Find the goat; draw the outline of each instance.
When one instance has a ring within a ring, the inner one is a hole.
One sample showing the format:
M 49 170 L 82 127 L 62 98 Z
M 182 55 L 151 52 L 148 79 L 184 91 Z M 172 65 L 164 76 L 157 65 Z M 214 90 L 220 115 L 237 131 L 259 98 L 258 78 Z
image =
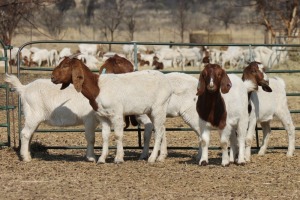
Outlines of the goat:
M 30 143 L 34 133 L 40 123 L 44 122 L 49 125 L 54 126 L 72 126 L 84 124 L 85 128 L 85 137 L 87 141 L 87 145 L 86 158 L 88 161 L 95 162 L 96 158 L 94 154 L 95 130 L 99 122 L 92 108 L 89 104 L 87 99 L 80 93 L 77 93 L 72 86 L 63 91 L 61 90 L 59 86 L 52 83 L 50 79 L 38 79 L 26 85 L 23 85 L 16 76 L 6 74 L 6 78 L 5 81 L 11 84 L 19 94 L 21 99 L 25 118 L 25 124 L 20 134 L 21 144 L 20 154 L 23 161 L 29 161 L 32 159 L 30 153 Z
M 61 89 L 64 89 L 72 83 L 77 91 L 82 93 L 88 99 L 91 105 L 101 119 L 102 123 L 103 151 L 97 163 L 104 163 L 108 153 L 108 142 L 111 127 L 113 127 L 116 136 L 117 148 L 115 163 L 120 163 L 124 162 L 123 158 L 124 154 L 123 147 L 123 117 L 126 115 L 137 115 L 148 114 L 153 124 L 155 131 L 155 142 L 153 150 L 148 160 L 149 164 L 155 162 L 158 156 L 158 152 L 160 148 L 162 138 L 164 137 L 165 131 L 164 123 L 166 119 L 166 113 L 167 105 L 172 93 L 172 89 L 169 82 L 162 73 L 154 70 L 146 70 L 123 74 L 103 74 L 99 77 L 98 75 L 94 74 L 79 60 L 75 58 L 66 58 L 53 70 L 51 79 L 54 84 L 62 84 Z M 161 151 L 158 160 L 166 154 L 166 152 Z
M 239 150 L 237 164 L 244 164 L 245 162 L 244 152 L 245 148 L 245 138 L 248 125 L 248 101 L 247 92 L 253 90 L 254 90 L 254 85 L 246 84 L 237 76 L 232 74 L 227 75 L 224 69 L 220 66 L 216 64 L 207 64 L 202 71 L 199 78 L 199 85 L 197 89 L 198 100 L 196 108 L 200 118 L 200 122 L 202 155 L 199 164 L 204 165 L 208 165 L 208 149 L 210 137 L 210 132 L 211 126 L 217 127 L 220 134 L 222 153 L 222 166 L 228 166 L 230 162 L 228 153 L 229 139 L 232 141 L 232 135 L 237 132 Z M 235 147 L 232 151 L 235 157 L 237 150 Z
M 153 60 L 153 62 L 152 66 L 154 66 L 153 69 L 156 70 L 163 70 L 164 69 L 164 65 L 163 62 L 160 62 L 156 60 Z
M 60 60 L 67 56 L 71 56 L 72 54 L 71 49 L 66 47 L 62 49 L 59 53 L 59 60 L 62 61 Z
M 199 117 L 196 109 L 196 105 L 197 97 L 195 93 L 198 85 L 198 80 L 195 78 L 187 74 L 175 72 L 171 73 L 165 74 L 166 77 L 170 82 L 173 89 L 173 92 L 167 107 L 167 111 L 166 113 L 168 118 L 172 117 L 176 117 L 178 116 L 182 117 L 183 121 L 190 126 L 199 138 L 199 147 L 198 158 L 201 154 L 200 141 L 201 143 Z M 151 123 L 150 119 L 146 116 L 139 116 L 138 121 L 142 121 L 143 124 L 145 124 L 144 141 L 144 146 L 143 151 L 139 159 L 143 159 L 147 158 L 149 150 L 149 145 L 152 129 Z M 161 148 L 163 152 L 167 152 L 166 134 L 163 138 Z
M 285 87 L 285 82 L 281 78 L 275 77 L 277 78 L 269 78 L 269 85 L 272 89 L 272 92 L 264 92 L 266 91 L 264 87 L 258 89 L 258 91 L 251 93 L 250 98 L 251 108 L 252 108 L 249 119 L 249 126 L 246 137 L 246 146 L 245 157 L 246 161 L 250 161 L 251 157 L 251 146 L 253 138 L 255 134 L 255 128 L 257 123 L 260 122 L 263 132 L 263 139 L 262 144 L 258 153 L 260 155 L 264 155 L 266 152 L 268 144 L 269 136 L 271 132 L 270 123 L 274 116 L 276 116 L 279 118 L 288 134 L 288 147 L 287 156 L 292 158 L 295 147 L 295 128 L 288 108 Z
M 49 51 L 46 49 L 42 49 L 38 50 L 32 54 L 31 53 L 30 63 L 29 61 L 29 66 L 33 66 L 31 65 L 35 64 L 40 67 L 41 67 L 44 62 L 46 62 L 48 67 L 49 67 Z
M 122 73 L 133 72 L 134 71 L 134 67 L 132 63 L 128 60 L 127 59 L 116 54 L 114 56 L 110 57 L 104 62 L 100 68 L 99 73 L 99 74 L 106 73 L 111 73 L 118 74 Z
M 95 56 L 97 55 L 101 48 L 101 45 L 95 44 L 78 44 L 79 50 L 79 52 L 86 55 Z

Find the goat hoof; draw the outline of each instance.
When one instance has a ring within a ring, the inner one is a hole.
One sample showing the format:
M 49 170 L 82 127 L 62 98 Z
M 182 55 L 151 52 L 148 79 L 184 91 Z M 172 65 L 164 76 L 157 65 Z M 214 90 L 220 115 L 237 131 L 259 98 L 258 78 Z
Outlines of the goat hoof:
M 222 164 L 223 167 L 229 167 L 230 163 L 226 164 Z
M 100 157 L 97 163 L 98 164 L 105 164 L 105 159 L 101 159 L 101 157 Z
M 115 159 L 114 162 L 116 164 L 120 164 L 124 163 L 124 160 L 122 159 Z
M 207 166 L 208 164 L 208 162 L 207 161 L 203 161 L 199 164 L 202 166 Z
M 94 162 L 95 163 L 96 162 L 96 158 L 92 157 L 85 157 L 85 161 L 90 162 Z

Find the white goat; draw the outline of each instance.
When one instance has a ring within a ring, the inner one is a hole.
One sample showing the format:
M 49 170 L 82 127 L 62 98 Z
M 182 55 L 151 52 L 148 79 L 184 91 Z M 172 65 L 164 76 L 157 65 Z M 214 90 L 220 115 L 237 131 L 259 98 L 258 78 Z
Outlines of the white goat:
M 49 50 L 49 56 L 48 54 L 49 64 L 51 66 L 56 66 L 58 64 L 59 60 L 59 58 L 58 53 L 56 49 L 53 49 Z
M 80 44 L 78 45 L 80 53 L 87 55 L 94 56 L 96 56 L 97 55 L 100 48 L 101 47 L 97 44 Z
M 179 66 L 181 66 L 183 70 L 184 68 L 184 64 L 183 66 L 184 61 L 184 57 L 176 50 L 174 50 L 170 48 L 162 48 L 158 51 L 156 51 L 156 57 L 158 57 L 158 62 L 161 62 L 165 64 L 165 62 L 166 60 L 171 61 L 172 65 L 172 67 L 177 68 Z
M 265 66 L 269 68 L 272 68 L 273 66 L 283 62 L 287 60 L 288 58 L 288 56 L 287 51 L 285 47 L 274 47 L 271 49 L 267 47 L 261 46 L 259 46 L 254 48 L 255 58 L 256 61 L 260 62 Z
M 62 49 L 59 53 L 59 59 L 61 62 L 61 59 L 67 56 L 73 55 L 72 54 L 71 49 L 66 47 Z
M 173 73 L 169 73 L 165 75 L 171 84 L 172 88 L 173 88 L 173 92 L 167 107 L 167 117 L 178 117 L 178 116 L 182 117 L 183 121 L 189 125 L 195 132 L 199 139 L 199 147 L 198 158 L 201 154 L 201 150 L 200 145 L 201 140 L 200 133 L 200 123 L 198 114 L 196 110 L 196 104 L 197 98 L 196 94 L 198 83 L 197 79 L 187 74 L 174 72 Z M 146 115 L 137 117 L 138 121 L 145 125 L 144 142 L 144 146 L 142 154 L 141 153 L 140 159 L 143 159 L 147 158 L 149 150 L 149 145 L 151 136 L 152 128 L 150 119 Z M 167 152 L 167 148 L 166 135 L 163 138 L 161 148 L 163 152 Z
M 41 49 L 37 51 L 32 54 L 31 55 L 29 67 L 33 63 L 37 64 L 38 66 L 42 66 L 43 61 L 44 62 L 47 62 L 47 66 L 49 66 L 49 51 L 46 49 Z
M 91 105 L 101 119 L 102 123 L 103 151 L 97 163 L 104 163 L 108 153 L 109 136 L 111 127 L 113 127 L 116 136 L 117 150 L 115 160 L 116 163 L 124 162 L 123 158 L 124 154 L 123 147 L 123 117 L 126 115 L 136 115 L 147 114 L 153 123 L 155 131 L 155 144 L 148 162 L 152 163 L 156 161 L 160 147 L 162 138 L 165 133 L 165 128 L 164 123 L 166 119 L 166 112 L 168 103 L 172 93 L 172 89 L 169 82 L 162 73 L 154 70 L 146 70 L 123 74 L 102 74 L 99 79 L 98 75 L 94 74 L 79 60 L 75 58 L 66 58 L 53 70 L 51 79 L 53 83 L 58 84 L 62 83 L 62 89 L 67 87 L 72 83 L 77 91 L 80 92 L 89 99 Z M 158 160 L 162 162 L 167 152 L 161 151 Z
M 287 156 L 290 157 L 292 156 L 295 149 L 295 128 L 288 108 L 284 81 L 278 77 L 274 78 L 269 78 L 269 85 L 273 91 L 269 93 L 264 91 L 260 87 L 257 92 L 252 92 L 250 97 L 252 110 L 251 111 L 249 119 L 249 126 L 246 138 L 246 150 L 245 155 L 246 161 L 250 161 L 251 157 L 251 146 L 253 138 L 255 134 L 255 129 L 257 122 L 260 123 L 263 131 L 263 140 L 258 155 L 264 155 L 267 149 L 269 137 L 271 132 L 270 123 L 274 116 L 276 116 L 279 118 L 288 134 L 288 147 Z
M 95 56 L 91 55 L 84 54 L 80 54 L 79 56 L 78 54 L 78 59 L 82 60 L 88 68 L 92 69 L 96 69 L 100 68 L 97 66 L 100 66 L 100 62 Z
M 25 119 L 25 125 L 20 134 L 21 144 L 20 154 L 24 162 L 25 161 L 31 161 L 30 148 L 30 142 L 33 136 L 33 133 L 42 122 L 52 126 L 72 126 L 84 124 L 85 128 L 85 135 L 87 142 L 87 146 L 86 157 L 88 161 L 95 162 L 96 160 L 94 153 L 95 130 L 99 122 L 96 117 L 95 113 L 85 97 L 81 93 L 77 93 L 72 86 L 62 91 L 59 86 L 52 83 L 50 79 L 38 79 L 26 85 L 23 85 L 16 76 L 6 74 L 6 78 L 5 81 L 11 84 L 16 89 L 20 96 L 23 108 Z
M 177 50 L 183 57 L 183 61 L 184 61 L 183 65 L 185 66 L 189 63 L 192 65 L 190 66 L 195 66 L 199 67 L 202 59 L 202 57 L 200 53 L 200 48 L 196 47 L 190 48 L 179 48 L 178 46 Z

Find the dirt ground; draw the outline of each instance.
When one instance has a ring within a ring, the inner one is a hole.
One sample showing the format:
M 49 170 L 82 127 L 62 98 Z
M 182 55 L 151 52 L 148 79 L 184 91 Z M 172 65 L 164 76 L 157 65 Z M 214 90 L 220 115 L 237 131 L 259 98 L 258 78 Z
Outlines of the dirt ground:
M 138 161 L 141 149 L 125 149 L 125 162 L 121 164 L 113 164 L 115 149 L 111 149 L 107 163 L 99 165 L 84 161 L 85 149 L 46 149 L 45 146 L 79 146 L 83 147 L 86 145 L 83 133 L 53 133 L 49 134 L 39 133 L 35 134 L 32 143 L 33 160 L 28 163 L 20 161 L 18 151 L 13 148 L 14 146 L 18 147 L 18 134 L 11 133 L 12 147 L 1 147 L 0 152 L 0 199 L 129 199 L 269 199 L 300 199 L 300 149 L 296 150 L 292 158 L 286 158 L 287 137 L 285 131 L 273 131 L 269 144 L 270 148 L 265 156 L 257 156 L 257 150 L 253 149 L 252 161 L 244 166 L 239 166 L 232 164 L 228 167 L 221 167 L 221 151 L 210 149 L 209 154 L 209 166 L 199 166 L 196 161 L 197 147 L 197 137 L 193 132 L 187 131 L 175 132 L 170 130 L 167 134 L 169 151 L 167 159 L 162 163 L 149 164 L 145 161 Z M 124 138 L 124 146 L 138 147 L 137 132 L 126 132 Z M 297 74 L 286 80 L 289 91 L 300 91 L 297 81 Z M 22 75 L 21 82 L 25 83 L 44 76 L 48 78 L 47 72 L 43 75 L 30 73 Z M 167 128 L 174 127 L 187 127 L 180 118 L 167 119 Z M 289 102 L 290 109 L 299 109 L 299 97 L 290 97 Z M 219 147 L 219 141 L 217 133 L 213 132 L 212 136 L 211 147 Z M 0 141 L 6 141 L 6 130 L 1 128 Z M 96 147 L 101 146 L 101 137 L 99 132 L 96 137 Z M 299 127 L 299 115 L 292 115 L 295 125 Z M 300 133 L 296 130 L 296 146 L 300 146 Z M 196 147 L 191 150 L 175 149 L 171 147 Z M 5 100 L 3 91 L 1 91 L 1 106 Z M 6 119 L 2 111 L 0 115 L 1 123 Z M 98 158 L 101 153 L 101 149 L 97 148 L 95 153 Z M 275 119 L 272 125 L 282 127 Z M 110 144 L 114 148 L 114 140 L 112 136 Z M 4 76 L 2 72 L 0 76 L 2 82 Z M 40 128 L 49 128 L 42 124 Z M 283 149 L 271 148 L 273 147 L 283 147 Z M 252 147 L 256 146 L 256 140 Z M 282 75 L 286 77 L 290 75 Z

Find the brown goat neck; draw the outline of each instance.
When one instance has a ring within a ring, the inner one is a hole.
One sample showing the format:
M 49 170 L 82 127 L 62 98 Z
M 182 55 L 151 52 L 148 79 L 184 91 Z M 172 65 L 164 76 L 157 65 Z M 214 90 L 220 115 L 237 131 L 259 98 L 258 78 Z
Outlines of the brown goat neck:
M 226 127 L 226 123 L 227 113 L 225 103 L 223 98 L 221 95 L 220 91 L 215 93 L 211 93 L 206 90 L 203 94 L 198 96 L 197 105 L 197 111 L 199 115 L 199 117 L 203 120 L 211 123 L 211 125 L 220 129 L 224 129 L 225 125 Z
M 97 74 L 92 73 L 89 69 L 85 70 L 84 71 L 84 81 L 82 87 L 82 93 L 88 100 L 89 98 L 89 102 L 93 109 L 96 111 L 98 110 L 98 105 L 96 102 L 96 97 L 99 95 L 100 91 L 99 84 L 98 86 L 99 75 Z

